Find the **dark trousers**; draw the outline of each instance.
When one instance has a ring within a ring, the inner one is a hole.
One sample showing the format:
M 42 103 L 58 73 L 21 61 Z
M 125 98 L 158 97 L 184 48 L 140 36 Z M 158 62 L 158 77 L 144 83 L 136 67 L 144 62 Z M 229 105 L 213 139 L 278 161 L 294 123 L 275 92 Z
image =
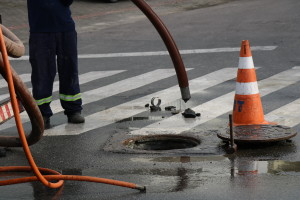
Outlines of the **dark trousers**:
M 78 71 L 77 42 L 77 34 L 75 30 L 74 32 L 43 33 L 30 33 L 29 46 L 30 61 L 32 69 L 31 81 L 33 90 L 32 89 L 33 96 L 39 107 L 43 116 L 49 117 L 53 115 L 50 105 L 52 98 L 53 83 L 57 72 L 58 72 L 59 82 L 59 98 L 66 115 L 72 114 L 76 112 L 81 112 L 82 108 L 82 103 L 79 84 Z

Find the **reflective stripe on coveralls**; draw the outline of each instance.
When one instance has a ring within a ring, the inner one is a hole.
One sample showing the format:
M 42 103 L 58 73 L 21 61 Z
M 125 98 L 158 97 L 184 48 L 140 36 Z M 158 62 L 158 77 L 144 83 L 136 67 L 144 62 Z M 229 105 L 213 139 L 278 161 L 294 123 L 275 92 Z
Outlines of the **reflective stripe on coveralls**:
M 46 103 L 50 103 L 52 100 L 52 96 L 38 100 L 36 100 L 37 105 L 40 105 L 38 106 L 45 104 Z
M 59 96 L 61 100 L 66 101 L 77 101 L 75 100 L 81 99 L 81 93 L 79 93 L 75 95 L 70 95 L 60 94 Z

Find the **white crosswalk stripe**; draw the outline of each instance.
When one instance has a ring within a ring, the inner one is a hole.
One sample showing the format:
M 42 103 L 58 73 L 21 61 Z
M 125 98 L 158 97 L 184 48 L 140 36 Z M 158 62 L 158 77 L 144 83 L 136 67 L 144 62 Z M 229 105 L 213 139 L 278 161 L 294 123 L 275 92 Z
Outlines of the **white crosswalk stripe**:
M 20 77 L 23 81 L 25 83 L 30 81 L 31 79 L 31 74 L 24 74 L 20 75 Z M 0 88 L 7 88 L 8 86 L 8 85 L 5 79 L 1 77 L 0 78 Z M 8 98 L 10 96 L 7 94 L 3 94 L 1 95 L 0 96 L 0 101 L 1 101 Z
M 127 57 L 148 56 L 156 56 L 169 55 L 169 51 L 153 51 L 151 52 L 137 52 L 117 53 L 96 54 L 84 54 L 78 55 L 79 60 L 80 59 L 99 58 L 108 58 L 123 57 Z M 185 54 L 197 54 L 210 53 L 231 52 L 238 52 L 240 51 L 240 47 L 224 47 L 226 48 L 222 48 L 202 49 L 195 49 L 183 50 L 179 50 L 180 54 L 184 55 Z M 277 48 L 277 46 L 252 46 L 251 49 L 253 51 L 271 51 Z M 18 61 L 25 60 L 29 60 L 29 56 L 23 56 L 19 58 L 10 58 L 11 61 L 18 60 Z
M 93 71 L 79 75 L 79 78 L 80 84 L 84 84 L 92 81 L 98 79 L 114 75 L 126 71 L 124 70 L 115 70 L 113 71 Z M 53 85 L 53 92 L 55 92 L 59 90 L 59 81 L 55 81 Z M 5 94 L 0 96 L 0 101 L 5 99 L 9 97 L 9 94 Z M 22 77 L 25 77 L 21 75 L 20 76 L 24 83 L 30 81 L 30 78 L 28 81 L 27 77 L 28 75 L 26 74 L 24 81 Z M 28 88 L 29 91 L 33 90 L 31 89 L 33 88 Z
M 114 70 L 110 71 L 93 71 L 79 75 L 79 80 L 80 84 L 84 84 L 92 81 L 95 80 L 111 76 L 124 72 L 126 71 L 124 70 Z M 55 92 L 59 90 L 59 82 L 57 81 L 55 81 L 53 87 L 53 92 Z
M 24 83 L 29 82 L 31 79 L 31 74 L 21 74 L 20 77 Z M 7 83 L 5 79 L 1 77 L 0 80 L 0 88 L 4 88 L 7 87 Z
M 298 125 L 300 122 L 299 116 L 300 104 L 300 98 L 296 100 L 277 109 L 267 114 L 265 117 L 266 120 L 269 121 L 275 122 L 279 124 L 285 125 L 291 127 Z

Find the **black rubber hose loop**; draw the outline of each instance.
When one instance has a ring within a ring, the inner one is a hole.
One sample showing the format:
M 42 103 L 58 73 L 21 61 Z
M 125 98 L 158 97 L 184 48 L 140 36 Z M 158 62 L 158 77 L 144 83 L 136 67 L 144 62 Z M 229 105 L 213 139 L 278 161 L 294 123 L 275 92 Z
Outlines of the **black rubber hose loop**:
M 18 98 L 22 103 L 30 119 L 32 127 L 32 130 L 30 134 L 26 136 L 29 145 L 32 145 L 39 141 L 43 135 L 44 129 L 44 124 L 42 116 L 39 109 L 27 87 L 18 75 L 13 68 L 11 68 L 13 79 L 14 84 L 16 92 Z M 8 55 L 12 57 L 20 57 L 24 55 L 25 51 L 24 45 L 18 37 L 5 27 L 6 26 L 1 25 L 4 37 L 5 45 L 6 46 Z M 0 146 L 5 147 L 22 147 L 21 141 L 20 141 L 19 137 L 7 136 L 0 136 Z M 5 70 L 1 52 L 0 53 L 0 72 L 3 77 L 7 80 L 7 73 Z

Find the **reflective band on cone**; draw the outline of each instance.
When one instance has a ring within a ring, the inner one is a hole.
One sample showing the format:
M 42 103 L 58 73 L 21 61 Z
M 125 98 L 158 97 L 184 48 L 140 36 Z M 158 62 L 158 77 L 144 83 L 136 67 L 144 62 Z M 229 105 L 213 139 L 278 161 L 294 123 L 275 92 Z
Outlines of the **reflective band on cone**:
M 242 160 L 238 162 L 238 167 L 237 165 L 238 170 L 238 174 L 241 175 L 253 175 L 258 174 L 258 163 L 257 161 L 253 161 L 249 160 L 250 161 L 244 160 Z

